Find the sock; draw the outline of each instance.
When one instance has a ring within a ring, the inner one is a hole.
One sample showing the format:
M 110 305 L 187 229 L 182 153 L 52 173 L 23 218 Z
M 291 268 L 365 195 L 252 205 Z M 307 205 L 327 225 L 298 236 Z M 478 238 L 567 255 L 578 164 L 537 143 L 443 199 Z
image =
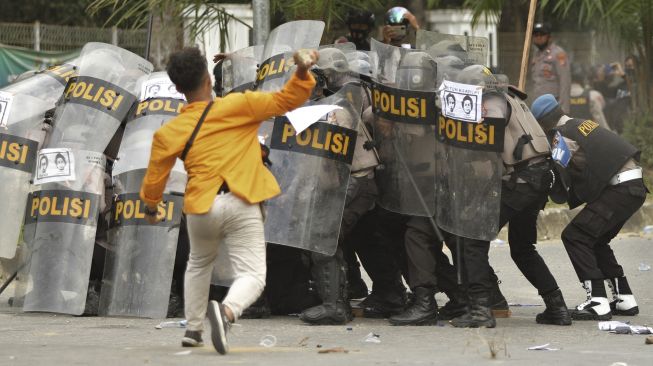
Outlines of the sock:
M 604 282 L 603 280 L 591 280 L 592 286 L 592 291 L 591 293 L 592 297 L 602 297 L 607 298 L 607 294 L 605 289 Z

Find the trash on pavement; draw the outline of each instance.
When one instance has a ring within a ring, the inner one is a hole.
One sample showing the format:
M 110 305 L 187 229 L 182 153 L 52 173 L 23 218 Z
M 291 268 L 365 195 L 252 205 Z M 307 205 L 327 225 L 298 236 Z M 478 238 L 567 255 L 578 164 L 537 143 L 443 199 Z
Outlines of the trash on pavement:
M 550 343 L 545 344 L 529 347 L 528 350 L 538 350 L 553 351 L 557 351 L 560 349 L 556 348 L 551 348 L 549 347 Z
M 363 342 L 370 343 L 377 343 L 375 344 L 381 343 L 380 336 L 379 334 L 376 334 L 372 332 L 366 335 L 366 336 L 363 340 Z
M 183 319 L 185 320 L 175 321 L 166 321 L 162 322 L 155 326 L 155 329 L 170 328 L 185 328 L 187 325 L 187 320 Z
M 600 330 L 607 331 L 617 334 L 653 334 L 653 328 L 645 326 L 633 325 L 628 322 L 612 321 L 602 321 L 604 322 L 599 322 L 598 326 Z
M 640 263 L 638 268 L 640 272 L 641 271 L 649 271 L 651 270 L 651 266 L 648 264 L 643 262 L 641 263 Z
M 645 344 L 653 344 L 653 336 L 650 336 L 645 339 Z
M 350 351 L 342 347 L 335 347 L 333 348 L 323 349 L 318 351 L 319 354 L 336 353 L 347 353 Z
M 174 354 L 176 356 L 183 356 L 190 355 L 192 351 L 191 350 L 187 350 L 185 351 L 181 351 Z
M 649 234 L 653 233 L 653 225 L 648 225 L 644 227 L 642 231 L 643 231 L 644 234 Z
M 259 345 L 264 346 L 262 347 L 270 348 L 275 346 L 277 342 L 277 338 L 273 335 L 266 335 L 262 337 L 259 343 Z

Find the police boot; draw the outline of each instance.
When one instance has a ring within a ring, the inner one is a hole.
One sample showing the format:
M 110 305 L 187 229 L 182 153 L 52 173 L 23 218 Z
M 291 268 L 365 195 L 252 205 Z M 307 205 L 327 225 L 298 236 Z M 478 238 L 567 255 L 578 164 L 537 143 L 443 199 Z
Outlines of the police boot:
M 616 278 L 612 278 L 606 281 L 612 293 L 612 300 L 610 303 L 611 312 L 616 315 L 620 315 L 633 316 L 639 314 L 639 309 L 628 283 L 626 277 L 620 277 Z
M 424 287 L 416 287 L 413 291 L 414 297 L 414 301 L 412 305 L 406 309 L 403 313 L 389 317 L 389 321 L 391 325 L 433 325 L 437 324 L 437 304 L 434 296 L 436 291 L 432 288 Z
M 347 298 L 346 273 L 345 264 L 340 250 L 338 250 L 334 256 L 327 256 L 316 253 L 312 255 L 313 259 L 312 273 L 322 304 L 304 310 L 300 315 L 300 319 L 307 323 L 315 325 L 336 325 L 345 324 L 352 319 L 351 309 Z
M 489 293 L 485 292 L 481 292 L 471 295 L 470 294 L 468 310 L 467 313 L 452 320 L 450 322 L 454 327 L 463 328 L 476 328 L 480 327 L 493 328 L 496 326 L 496 321 L 490 306 L 490 300 Z
M 568 309 L 565 303 L 562 293 L 560 289 L 557 289 L 542 296 L 546 306 L 546 309 L 541 313 L 536 315 L 536 322 L 539 324 L 566 325 L 571 325 L 572 323 L 571 317 Z
M 496 281 L 493 281 L 493 285 L 491 290 L 489 294 L 490 296 L 489 302 L 493 313 L 494 317 L 499 318 L 507 318 L 511 316 L 511 312 L 507 301 L 504 296 L 501 292 L 499 285 L 501 281 L 497 279 Z
M 371 294 L 360 303 L 357 307 L 362 308 L 362 315 L 366 318 L 385 318 L 402 313 L 406 307 L 406 303 L 407 299 L 406 290 L 397 273 L 397 278 L 391 284 L 381 284 L 375 283 Z
M 586 280 L 582 282 L 582 287 L 586 290 L 587 296 L 586 301 L 582 303 L 572 310 L 571 315 L 572 319 L 577 320 L 601 320 L 603 321 L 612 319 L 612 314 L 605 290 L 603 280 Z
M 456 290 L 454 291 L 445 291 L 446 295 L 448 296 L 449 300 L 444 306 L 439 309 L 438 314 L 438 320 L 450 320 L 463 315 L 467 312 L 467 298 L 465 294 L 462 290 Z

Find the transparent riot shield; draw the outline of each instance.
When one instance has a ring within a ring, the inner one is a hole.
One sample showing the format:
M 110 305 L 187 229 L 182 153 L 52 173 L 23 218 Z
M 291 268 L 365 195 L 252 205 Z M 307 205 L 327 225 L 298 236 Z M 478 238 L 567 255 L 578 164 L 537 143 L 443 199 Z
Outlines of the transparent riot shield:
M 108 245 L 106 254 L 99 310 L 99 315 L 162 318 L 166 317 L 181 218 L 186 177 L 182 162 L 178 160 L 170 175 L 164 195 L 164 204 L 161 210 L 165 211 L 164 220 L 156 225 L 147 224 L 143 211 L 144 203 L 140 200 L 139 193 L 149 160 L 154 132 L 164 124 L 177 115 L 185 103 L 179 99 L 155 97 L 140 101 L 132 111 L 128 119 L 118 155 L 113 171 L 114 197 L 109 219 Z M 145 86 L 142 90 L 148 89 L 149 81 L 163 89 L 172 84 L 165 72 L 158 72 L 145 77 L 141 84 Z M 166 79 L 168 84 L 164 83 L 160 79 Z
M 254 86 L 257 74 L 257 70 L 262 57 L 263 45 L 256 45 L 235 51 L 227 56 L 222 63 L 222 85 L 225 94 L 232 92 L 241 92 L 247 90 L 251 90 Z
M 469 78 L 470 71 L 466 68 L 458 76 L 457 80 L 468 85 L 483 85 L 482 104 L 482 118 L 478 123 L 466 121 L 441 113 L 438 124 L 438 139 L 436 159 L 438 163 L 436 191 L 437 201 L 437 223 L 442 229 L 462 237 L 489 241 L 495 238 L 499 230 L 499 218 L 501 203 L 501 180 L 503 173 L 503 161 L 501 157 L 503 150 L 505 131 L 507 120 L 507 102 L 503 93 L 486 86 L 488 82 L 481 79 Z
M 84 309 L 98 216 L 103 201 L 105 165 L 103 152 L 136 99 L 138 78 L 151 72 L 152 64 L 127 50 L 101 43 L 89 43 L 83 49 L 79 58 L 78 77 L 70 79 L 64 91 L 64 103 L 58 106 L 54 118 L 54 126 L 49 140 L 39 153 L 34 181 L 39 186 L 31 198 L 26 219 L 32 226 L 29 236 L 25 238 L 30 263 L 26 264 L 24 274 L 20 276 L 24 293 L 23 310 L 53 312 L 80 315 Z
M 376 171 L 376 181 L 379 188 L 378 204 L 387 210 L 403 214 L 419 216 L 433 216 L 435 211 L 435 124 L 437 120 L 436 97 L 436 88 L 437 67 L 435 61 L 426 53 L 388 45 L 372 40 L 371 49 L 378 55 L 379 69 L 372 86 L 372 108 L 374 115 L 374 138 L 381 163 L 383 168 Z
M 480 37 L 460 35 L 454 35 L 424 30 L 418 30 L 416 36 L 416 48 L 430 54 L 435 59 L 446 57 L 454 57 L 462 60 L 465 65 L 486 65 L 488 61 L 489 40 L 484 37 Z
M 256 82 L 256 89 L 264 91 L 272 91 L 281 89 L 290 76 L 291 67 L 295 64 L 292 57 L 295 51 L 305 48 L 318 48 L 321 39 L 325 24 L 321 21 L 307 20 L 300 20 L 282 24 L 270 32 L 263 51 L 263 60 L 259 67 Z
M 10 96 L 12 106 L 2 111 L 8 113 L 6 126 L 0 128 L 0 179 L 4 188 L 0 192 L 0 213 L 3 218 L 0 223 L 0 257 L 7 258 L 13 258 L 16 252 L 25 210 L 25 204 L 30 188 L 30 180 L 34 170 L 37 151 L 43 137 L 42 124 L 45 112 L 51 106 L 43 100 L 27 95 L 18 94 Z
M 0 191 L 0 201 L 5 203 L 0 207 L 0 215 L 4 218 L 0 224 L 0 257 L 13 258 L 15 254 L 24 215 L 25 204 L 30 187 L 30 179 L 35 166 L 34 162 L 37 152 L 45 137 L 45 129 L 43 123 L 45 112 L 50 109 L 54 108 L 56 102 L 61 96 L 68 78 L 75 75 L 77 69 L 72 63 L 68 63 L 48 69 L 26 79 L 0 89 L 0 98 L 5 102 L 0 102 L 0 138 L 0 180 L 7 189 Z
M 20 274 L 16 292 L 16 301 L 22 306 L 24 311 L 42 311 L 80 315 L 84 312 L 98 214 L 103 203 L 105 158 L 101 153 L 85 150 L 72 150 L 70 155 L 74 156 L 76 180 L 47 184 L 47 188 L 32 193 L 28 199 L 25 218 L 25 232 L 30 234 L 25 236 L 25 262 Z
M 309 105 L 336 105 L 342 108 L 329 113 L 298 135 L 286 117 L 278 117 L 275 121 L 272 133 L 270 159 L 273 164 L 270 168 L 280 185 L 282 194 L 266 202 L 265 238 L 267 242 L 300 248 L 329 255 L 334 254 L 337 247 L 339 230 L 345 203 L 346 192 L 357 135 L 361 109 L 358 86 L 349 85 L 342 88 L 338 93 L 315 102 L 309 102 Z

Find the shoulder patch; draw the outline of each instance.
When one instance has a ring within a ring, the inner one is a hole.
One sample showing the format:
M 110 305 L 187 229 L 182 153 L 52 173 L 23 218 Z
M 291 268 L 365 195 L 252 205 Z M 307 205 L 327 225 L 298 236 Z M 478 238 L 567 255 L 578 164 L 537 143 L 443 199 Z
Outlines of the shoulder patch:
M 560 66 L 565 66 L 567 62 L 567 56 L 565 52 L 564 51 L 560 51 L 557 55 L 557 59 Z
M 591 120 L 586 120 L 581 123 L 577 127 L 580 133 L 586 137 L 599 126 L 599 124 Z

